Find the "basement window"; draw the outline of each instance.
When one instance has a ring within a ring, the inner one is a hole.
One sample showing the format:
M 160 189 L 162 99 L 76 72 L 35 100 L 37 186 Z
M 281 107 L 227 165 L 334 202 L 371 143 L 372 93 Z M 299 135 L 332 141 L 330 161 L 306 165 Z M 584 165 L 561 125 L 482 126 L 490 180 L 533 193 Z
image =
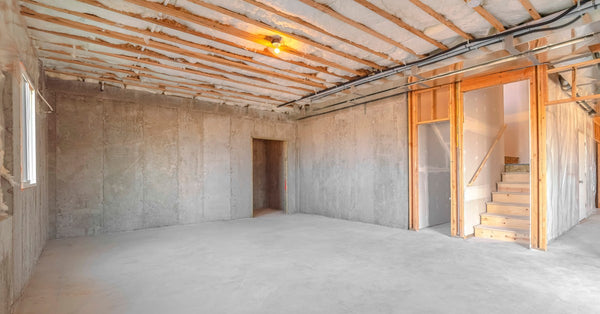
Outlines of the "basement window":
M 36 138 L 35 95 L 35 89 L 30 80 L 22 67 L 21 76 L 21 109 L 21 167 L 21 188 L 25 188 L 36 184 Z

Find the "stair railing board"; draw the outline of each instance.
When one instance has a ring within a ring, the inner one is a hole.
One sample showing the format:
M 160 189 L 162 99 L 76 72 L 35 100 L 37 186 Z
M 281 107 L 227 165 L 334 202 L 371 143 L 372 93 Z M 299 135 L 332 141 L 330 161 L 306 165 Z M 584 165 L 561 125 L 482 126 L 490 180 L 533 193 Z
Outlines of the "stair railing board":
M 504 133 L 505 130 L 507 126 L 508 125 L 504 124 L 497 134 L 495 139 L 484 158 L 481 163 L 480 165 L 467 185 L 468 186 L 472 186 L 476 180 L 486 163 L 494 149 L 497 144 Z

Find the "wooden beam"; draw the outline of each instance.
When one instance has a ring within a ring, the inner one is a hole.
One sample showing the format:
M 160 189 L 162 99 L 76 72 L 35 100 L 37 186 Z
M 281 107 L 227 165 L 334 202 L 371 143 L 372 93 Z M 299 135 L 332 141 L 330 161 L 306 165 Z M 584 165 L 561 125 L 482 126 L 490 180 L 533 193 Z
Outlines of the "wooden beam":
M 198 68 L 204 68 L 202 66 L 181 60 L 174 60 L 171 58 L 158 53 L 147 50 L 143 50 L 138 47 L 134 47 L 128 44 L 114 44 L 97 39 L 92 39 L 85 37 L 43 29 L 39 29 L 34 27 L 29 27 L 29 29 L 71 39 L 94 44 L 141 55 L 152 58 L 150 62 L 147 58 L 141 58 L 139 59 L 118 54 L 111 54 L 112 56 L 136 62 L 142 62 L 165 66 L 165 65 L 153 60 L 156 59 L 172 62 L 176 62 L 183 65 Z M 307 93 L 312 91 L 303 88 L 286 86 L 286 89 L 275 88 L 263 85 L 235 80 L 223 75 L 205 72 L 182 67 L 175 67 L 171 66 L 172 69 L 179 71 L 191 72 L 198 75 L 237 84 L 245 85 L 257 88 L 274 90 L 281 93 L 290 94 L 301 96 L 305 95 L 293 91 L 293 89 L 306 91 Z M 245 77 L 257 81 L 261 81 L 265 83 L 271 84 L 270 82 L 252 77 Z M 104 53 L 105 55 L 109 55 L 108 53 Z
M 473 10 L 474 10 L 487 21 L 499 32 L 501 32 L 505 31 L 505 28 L 499 20 L 488 11 L 480 5 L 473 8 Z M 466 2 L 469 0 L 463 0 Z
M 331 33 L 319 27 L 312 23 L 307 22 L 301 18 L 281 11 L 276 8 L 255 0 L 243 0 L 246 2 L 267 11 L 294 22 L 298 24 L 311 29 L 318 32 L 326 35 L 335 39 L 363 50 L 387 60 L 391 60 L 399 64 L 403 64 L 403 62 L 396 60 L 390 59 L 389 55 L 374 50 L 368 47 L 358 43 L 349 40 Z
M 347 24 L 381 40 L 408 52 L 409 53 L 416 56 L 420 58 L 425 56 L 418 54 L 413 50 L 390 38 L 374 30 L 343 15 L 337 12 L 328 6 L 311 0 L 299 0 L 303 3 L 322 12 L 335 18 L 342 21 Z
M 404 22 L 403 20 L 387 11 L 380 8 L 370 2 L 366 0 L 353 0 L 356 2 L 372 11 L 388 20 L 402 28 L 408 31 L 442 50 L 447 50 L 448 47 L 436 40 L 428 36 L 420 30 Z
M 585 61 L 574 64 L 562 66 L 547 70 L 547 74 L 557 73 L 569 70 L 571 70 L 574 68 L 580 68 L 595 65 L 600 63 L 600 59 L 594 59 L 586 61 Z
M 154 40 L 152 37 L 160 38 L 166 41 L 170 41 L 174 42 L 198 49 L 204 49 L 204 46 L 164 34 L 156 33 L 146 30 L 141 30 L 137 28 L 124 25 L 91 15 L 72 11 L 38 3 L 32 0 L 23 0 L 26 2 L 41 6 L 50 9 L 80 17 L 94 21 L 141 34 L 143 36 L 148 36 L 147 41 L 142 38 L 129 35 L 113 31 L 101 29 L 94 26 L 65 19 L 51 16 L 35 12 L 26 7 L 21 10 L 29 16 L 37 18 L 45 21 L 104 36 L 133 43 L 140 45 L 171 52 L 173 53 L 227 66 L 262 75 L 276 78 L 323 89 L 328 86 L 313 81 L 279 73 L 275 73 L 271 71 L 251 66 L 244 63 L 206 54 L 192 52 L 179 47 Z M 219 72 L 225 70 L 207 65 L 202 65 L 204 69 Z M 234 75 L 245 75 L 234 72 L 228 72 Z M 281 84 L 271 83 L 277 85 Z
M 148 9 L 152 10 L 199 25 L 216 30 L 225 34 L 234 36 L 257 43 L 261 44 L 267 47 L 271 45 L 271 43 L 266 37 L 252 34 L 228 25 L 223 24 L 217 21 L 212 20 L 195 15 L 181 8 L 176 7 L 172 5 L 163 5 L 159 3 L 142 0 L 126 0 L 126 1 Z M 361 70 L 356 70 L 330 61 L 325 58 L 314 56 L 310 54 L 306 54 L 306 59 L 313 61 L 350 73 L 361 76 L 369 74 L 369 71 Z M 280 48 L 282 52 L 295 51 L 294 49 L 283 44 Z M 344 54 L 351 58 L 358 59 L 358 58 Z
M 464 38 L 468 40 L 474 39 L 473 36 L 463 31 L 453 23 L 444 16 L 440 14 L 434 10 L 430 7 L 419 0 L 408 0 L 412 3 L 424 11 L 428 14 L 436 19 L 450 29 Z
M 127 74 L 130 76 L 139 76 L 191 86 L 201 88 L 205 90 L 205 92 L 212 93 L 216 95 L 223 95 L 216 91 L 224 92 L 228 92 L 241 95 L 245 97 L 252 97 L 260 99 L 263 101 L 269 101 L 278 103 L 285 102 L 285 100 L 272 98 L 268 96 L 253 95 L 246 93 L 223 89 L 218 89 L 214 86 L 206 84 L 198 84 L 159 77 L 141 72 L 141 71 L 154 73 L 162 75 L 166 74 L 156 72 L 146 68 L 130 65 L 118 64 L 118 66 L 129 68 L 133 70 L 128 70 L 117 68 L 112 68 L 90 62 L 95 62 L 106 63 L 100 60 L 93 60 L 86 58 L 81 58 L 85 60 L 89 60 L 89 62 L 84 62 L 76 60 L 65 59 L 42 55 L 39 58 L 52 60 L 89 67 L 107 70 Z M 60 51 L 53 51 L 41 48 L 38 49 L 41 51 L 47 51 L 55 53 L 64 53 Z M 248 99 L 238 96 L 224 95 L 238 99 Z M 182 79 L 191 80 L 188 78 L 179 77 Z M 131 71 L 136 69 L 138 72 Z
M 536 128 L 532 128 L 532 136 L 535 136 L 538 148 L 537 157 L 537 186 L 533 188 L 538 191 L 537 196 L 537 220 L 535 224 L 537 229 L 532 231 L 537 233 L 537 243 L 532 242 L 532 247 L 535 243 L 537 247 L 542 250 L 547 249 L 547 182 L 547 153 L 546 138 L 547 134 L 546 127 L 546 114 L 545 105 L 548 93 L 547 88 L 547 65 L 540 65 L 536 67 L 536 94 L 535 100 L 531 95 L 530 106 L 535 104 L 536 110 Z
M 506 129 L 507 125 L 505 124 L 504 124 L 499 131 L 496 136 L 493 142 L 479 166 L 476 171 L 467 185 L 468 187 L 473 185 L 482 170 L 494 149 L 496 145 L 499 141 L 503 134 Z
M 536 20 L 540 19 L 541 17 L 540 15 L 534 7 L 529 0 L 519 0 L 522 5 L 528 12 L 533 19 Z
M 326 67 L 315 66 L 298 61 L 284 59 L 272 53 L 267 49 L 263 50 L 249 49 L 248 47 L 217 37 L 194 30 L 184 25 L 172 20 L 152 18 L 129 12 L 119 10 L 105 5 L 95 0 L 77 0 L 77 1 L 115 13 L 122 15 L 131 17 L 142 21 L 181 32 L 225 45 L 227 46 L 261 55 L 269 58 L 312 70 L 347 80 L 351 77 L 328 72 Z M 214 53 L 242 61 L 251 62 L 263 66 L 278 69 L 278 68 L 267 63 L 257 61 L 252 57 L 237 54 L 210 46 L 206 44 L 206 49 Z M 265 40 L 261 38 L 261 44 L 266 44 Z M 303 72 L 287 71 L 291 73 L 301 73 Z M 304 74 L 313 76 L 313 74 Z

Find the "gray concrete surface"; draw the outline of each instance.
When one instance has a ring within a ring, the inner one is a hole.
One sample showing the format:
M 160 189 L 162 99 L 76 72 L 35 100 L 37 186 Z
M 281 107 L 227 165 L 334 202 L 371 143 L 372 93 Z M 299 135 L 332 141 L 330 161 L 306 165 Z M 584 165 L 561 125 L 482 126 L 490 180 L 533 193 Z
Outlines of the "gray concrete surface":
M 101 92 L 97 84 L 49 79 L 48 84 L 54 95 L 53 99 L 56 109 L 52 142 L 55 146 L 56 192 L 56 237 L 78 236 L 207 221 L 252 217 L 252 137 L 286 140 L 290 165 L 296 165 L 296 125 L 284 115 L 225 105 L 219 105 L 175 97 L 162 96 L 143 92 L 107 87 Z M 295 175 L 296 167 L 288 167 L 287 211 L 297 212 Z
M 404 228 L 408 227 L 408 149 L 407 104 L 406 95 L 401 95 L 396 97 L 372 103 L 366 107 L 360 106 L 298 121 L 298 129 L 300 194 L 299 199 L 301 212 Z
M 580 313 L 598 313 L 600 289 L 600 216 L 594 216 L 551 244 L 548 252 L 527 249 L 517 244 L 476 239 L 450 238 L 431 228 L 416 232 L 305 214 L 290 215 L 269 215 L 258 218 L 206 223 L 86 237 L 51 240 L 43 253 L 34 275 L 16 309 L 16 314 L 35 313 L 262 313 Z

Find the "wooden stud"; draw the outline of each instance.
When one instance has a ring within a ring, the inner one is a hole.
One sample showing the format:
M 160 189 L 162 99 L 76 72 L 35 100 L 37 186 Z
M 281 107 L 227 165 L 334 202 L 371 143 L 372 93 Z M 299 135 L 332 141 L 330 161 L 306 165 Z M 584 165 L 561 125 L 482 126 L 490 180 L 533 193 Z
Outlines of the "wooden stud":
M 420 58 L 425 56 L 418 54 L 411 49 L 392 39 L 374 30 L 343 15 L 337 12 L 328 6 L 311 0 L 300 0 L 301 2 L 330 16 L 342 21 L 347 24 L 352 26 L 370 35 L 399 48 L 407 52 Z
M 534 7 L 529 0 L 519 0 L 522 5 L 528 12 L 533 19 L 536 20 L 540 19 L 541 17 L 540 15 Z
M 480 5 L 473 8 L 473 10 L 474 10 L 487 21 L 499 32 L 501 32 L 505 31 L 505 28 L 499 20 L 495 17 L 488 11 Z M 469 0 L 465 0 L 466 3 Z
M 451 197 L 451 236 L 458 236 L 458 210 L 457 203 L 458 199 L 457 184 L 457 170 L 456 166 L 457 160 L 457 143 L 456 120 L 456 94 L 457 84 L 450 84 L 450 104 L 449 109 L 450 131 L 450 161 Z
M 149 9 L 205 27 L 216 30 L 225 34 L 235 36 L 240 38 L 246 40 L 261 44 L 267 47 L 271 45 L 271 42 L 265 38 L 267 37 L 252 34 L 228 25 L 192 14 L 180 8 L 170 5 L 163 5 L 159 3 L 142 0 L 126 0 L 126 1 L 148 9 Z M 364 70 L 356 70 L 330 61 L 325 58 L 318 57 L 307 53 L 304 58 L 316 62 L 360 76 L 370 73 Z M 282 52 L 299 52 L 289 47 L 284 45 L 280 47 Z M 359 59 L 346 54 L 345 54 L 350 59 Z M 278 31 L 274 31 L 279 34 L 284 34 Z M 266 24 L 262 23 L 265 27 L 269 27 Z M 247 17 L 246 20 L 253 21 Z M 336 51 L 335 54 L 342 53 Z M 235 12 L 227 11 L 233 14 Z M 324 47 L 324 45 L 319 45 Z
M 458 218 L 458 236 L 465 237 L 464 226 L 464 196 L 465 192 L 464 185 L 464 152 L 463 148 L 464 138 L 464 107 L 462 82 L 457 82 L 456 85 L 456 128 L 457 132 L 456 136 L 458 165 L 457 194 L 458 206 L 457 210 Z
M 577 97 L 577 68 L 575 67 L 574 66 L 571 70 L 571 99 L 573 99 Z
M 260 27 L 267 30 L 312 46 L 354 61 L 382 71 L 383 67 L 373 62 L 359 58 L 355 56 L 336 50 L 331 47 L 314 41 L 308 38 L 280 30 L 265 23 L 252 19 L 244 15 L 210 3 L 200 0 L 187 0 L 190 2 L 203 7 L 237 19 L 249 24 Z M 126 0 L 131 2 L 133 0 Z
M 404 22 L 403 20 L 387 11 L 380 8 L 370 2 L 366 0 L 353 0 L 356 2 L 372 11 L 388 20 L 402 28 L 408 31 L 442 50 L 447 50 L 448 47 L 436 40 L 428 36 L 424 33 L 418 29 Z
M 547 101 L 547 81 L 548 77 L 547 72 L 547 65 L 540 65 L 536 67 L 537 75 L 537 131 L 538 157 L 539 161 L 538 166 L 538 184 L 537 188 L 538 192 L 538 241 L 537 245 L 539 249 L 547 250 L 547 223 L 548 219 L 547 214 L 547 170 L 546 121 L 546 110 L 544 105 Z
M 70 20 L 43 14 L 33 11 L 26 7 L 22 7 L 22 14 L 26 16 L 52 23 L 120 40 L 127 42 L 134 43 L 142 47 L 148 47 L 162 50 L 185 56 L 240 69 L 265 76 L 275 77 L 280 79 L 311 86 L 319 88 L 326 88 L 327 86 L 322 84 L 288 75 L 276 73 L 268 70 L 258 68 L 242 63 L 233 61 L 218 57 L 205 54 L 191 52 L 182 48 L 151 39 L 145 40 L 141 38 L 113 31 L 103 29 L 90 25 Z M 81 14 L 85 18 L 128 30 L 148 36 L 156 36 L 157 33 L 126 26 L 120 26 L 116 23 L 89 15 Z M 221 72 L 226 70 L 203 64 L 195 63 L 194 66 L 211 71 Z M 200 48 L 196 44 L 170 36 L 169 40 L 196 48 Z M 42 6 L 79 17 L 80 13 L 70 11 L 46 5 Z M 235 72 L 228 71 L 229 74 L 245 78 L 247 78 L 246 75 Z M 265 80 L 266 82 L 276 85 L 282 85 L 275 83 Z M 23 0 L 32 3 L 36 3 L 35 1 L 29 0 Z M 312 90 L 306 90 L 308 93 Z
M 417 231 L 419 230 L 419 203 L 418 199 L 419 195 L 418 164 L 418 127 L 416 123 L 418 120 L 417 114 L 418 110 L 417 96 L 415 92 L 409 92 L 409 99 L 409 180 L 410 218 L 410 229 Z
M 310 23 L 301 18 L 281 11 L 276 8 L 263 3 L 256 0 L 243 0 L 246 2 L 267 11 L 292 21 L 298 24 L 311 29 L 318 32 L 326 35 L 340 41 L 358 48 L 380 57 L 387 60 L 391 58 L 387 54 L 376 51 L 368 47 L 358 43 L 349 40 L 331 33 L 326 30 L 319 27 L 312 23 Z M 403 62 L 396 60 L 390 59 L 393 61 L 398 64 L 403 64 Z

